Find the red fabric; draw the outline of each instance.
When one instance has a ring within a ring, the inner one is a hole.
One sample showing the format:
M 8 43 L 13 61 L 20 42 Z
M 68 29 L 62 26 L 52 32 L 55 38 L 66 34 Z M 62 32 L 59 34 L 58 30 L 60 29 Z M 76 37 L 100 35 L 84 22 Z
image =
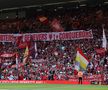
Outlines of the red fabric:
M 89 60 L 87 56 L 85 56 L 85 55 L 81 49 L 79 48 L 77 48 L 77 52 L 78 50 L 80 54 L 89 62 Z
M 16 54 L 14 53 L 3 53 L 5 54 L 1 54 L 0 57 L 8 57 L 6 58 L 12 57 Z
M 21 75 L 19 76 L 19 80 L 23 80 L 24 77 Z
M 12 81 L 6 80 L 0 80 L 0 83 L 30 83 L 43 84 L 78 84 L 78 80 L 75 79 L 74 81 L 70 81 L 62 80 L 52 80 L 54 81 L 45 80 L 41 81 L 43 80 L 39 81 L 31 80 L 16 80 L 18 81 L 14 80 L 10 80 Z M 87 85 L 91 83 L 87 81 L 83 81 L 83 84 Z
M 23 43 L 20 43 L 18 47 L 21 49 L 24 48 L 26 48 L 27 44 L 26 42 L 21 42 Z
M 52 23 L 51 21 L 51 26 L 54 32 L 60 32 L 64 31 L 63 27 L 61 25 L 59 20 L 55 19 L 53 19 Z
M 95 49 L 96 53 L 103 56 L 105 55 L 105 49 L 103 48 L 98 48 L 100 49 Z
M 48 22 L 48 18 L 44 16 L 39 16 L 41 17 L 38 17 L 40 22 L 44 23 L 42 24 L 47 24 Z
M 74 75 L 77 75 L 78 73 L 78 71 L 76 70 L 74 70 Z

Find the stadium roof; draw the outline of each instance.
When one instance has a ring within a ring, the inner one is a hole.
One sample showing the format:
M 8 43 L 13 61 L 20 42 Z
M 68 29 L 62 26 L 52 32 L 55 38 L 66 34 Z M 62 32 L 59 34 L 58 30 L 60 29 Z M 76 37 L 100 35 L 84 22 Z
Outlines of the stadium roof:
M 23 8 L 36 7 L 42 6 L 55 5 L 69 3 L 78 2 L 82 2 L 86 1 L 93 2 L 94 3 L 98 1 L 99 2 L 108 1 L 106 0 L 0 0 L 0 10 L 16 9 L 20 8 L 18 7 Z
M 82 1 L 86 1 L 84 0 L 0 0 L 0 9 L 12 8 L 23 7 L 29 7 L 34 6 L 37 7 L 35 6 L 48 5 L 59 4 L 69 2 L 73 2 Z

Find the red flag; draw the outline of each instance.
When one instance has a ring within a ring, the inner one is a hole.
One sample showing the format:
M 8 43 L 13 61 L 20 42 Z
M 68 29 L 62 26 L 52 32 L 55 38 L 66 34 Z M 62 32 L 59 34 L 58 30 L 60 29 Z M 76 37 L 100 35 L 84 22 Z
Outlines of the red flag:
M 8 57 L 6 58 L 12 57 L 16 54 L 14 53 L 4 53 L 0 55 L 0 57 Z
M 27 42 L 26 43 L 25 38 L 22 34 L 21 36 L 18 36 L 16 40 L 16 45 L 17 45 L 19 49 L 26 48 Z
M 21 41 L 22 37 L 22 34 L 20 37 L 19 35 L 16 39 L 16 45 L 19 45 Z
M 59 20 L 55 19 L 53 19 L 52 23 L 51 21 L 51 26 L 53 30 L 53 31 L 57 32 L 61 32 L 65 30 L 64 29 L 61 25 Z
M 47 24 L 48 22 L 48 18 L 44 16 L 40 16 L 39 19 L 39 21 L 43 23 L 43 24 Z
M 106 55 L 105 54 L 105 49 L 103 48 L 99 48 L 95 49 L 96 53 L 102 56 Z

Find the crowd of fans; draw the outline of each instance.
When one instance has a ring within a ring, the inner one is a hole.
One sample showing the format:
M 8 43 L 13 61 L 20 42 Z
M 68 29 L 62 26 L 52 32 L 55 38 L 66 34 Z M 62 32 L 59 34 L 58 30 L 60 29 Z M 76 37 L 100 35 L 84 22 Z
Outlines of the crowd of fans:
M 107 7 L 105 6 L 102 7 L 95 7 L 91 8 L 87 7 L 89 8 L 80 7 L 75 9 L 76 8 L 72 9 L 58 9 L 50 11 L 44 11 L 36 12 L 36 14 L 35 16 L 20 18 L 17 17 L 16 19 L 12 20 L 8 19 L 10 20 L 0 20 L 0 33 L 20 33 L 22 32 L 27 33 L 31 33 L 48 32 L 58 31 L 52 28 L 52 25 L 51 25 L 54 19 L 58 19 L 57 20 L 61 26 L 62 26 L 64 31 L 69 31 L 82 29 L 87 30 L 92 28 L 93 29 L 101 29 L 102 24 L 105 24 L 105 27 L 108 28 L 108 23 L 107 25 L 108 19 Z M 42 16 L 43 18 L 45 20 L 42 20 Z M 46 20 L 45 22 L 43 21 Z M 45 13 L 46 12 L 48 13 Z
M 98 45 L 97 47 L 97 42 L 99 46 L 99 42 L 92 39 L 85 40 L 65 41 L 44 41 L 46 42 L 41 41 L 37 41 L 37 47 L 36 58 L 33 59 L 33 54 L 29 56 L 28 60 L 27 60 L 26 64 L 23 64 L 24 49 L 20 52 L 18 53 L 21 54 L 18 59 L 18 68 L 16 68 L 16 57 L 14 56 L 9 58 L 3 57 L 0 58 L 1 64 L 1 79 L 4 80 L 18 80 L 16 79 L 23 80 L 61 80 L 68 80 L 74 78 L 76 78 L 76 75 L 74 71 L 75 70 L 75 66 L 76 48 L 79 47 L 80 47 L 88 58 L 89 58 L 90 62 L 87 68 L 87 71 L 84 72 L 84 76 L 90 76 L 102 74 L 103 76 L 103 71 L 105 75 L 107 75 L 108 65 L 107 67 L 108 62 L 108 58 L 107 55 L 105 56 L 97 54 L 96 53 L 95 48 L 101 47 L 101 42 L 99 47 Z M 1 44 L 2 48 L 2 50 L 4 46 L 5 48 L 2 53 L 7 51 L 15 53 L 15 50 L 12 45 L 12 43 L 4 43 L 6 44 Z M 10 50 L 8 49 L 11 48 Z M 11 47 L 8 47 L 9 46 Z
M 53 31 L 50 25 L 51 21 L 54 17 L 55 18 L 61 21 L 60 22 L 65 31 L 78 30 L 82 29 L 87 30 L 92 29 L 93 33 L 93 39 L 75 40 L 68 40 L 64 41 L 60 40 L 54 41 L 32 41 L 37 44 L 37 51 L 33 52 L 28 58 L 26 64 L 22 64 L 25 49 L 22 49 L 18 50 L 19 55 L 18 60 L 19 65 L 16 69 L 16 57 L 14 56 L 9 58 L 5 58 L 1 57 L 0 60 L 0 79 L 5 80 L 49 80 L 67 80 L 71 79 L 76 76 L 74 71 L 75 67 L 75 60 L 77 49 L 78 47 L 82 49 L 83 53 L 87 56 L 90 61 L 86 71 L 84 71 L 84 76 L 88 76 L 99 75 L 104 75 L 102 76 L 103 78 L 101 79 L 107 80 L 108 78 L 108 53 L 102 54 L 102 55 L 97 53 L 96 50 L 102 48 L 102 25 L 104 24 L 106 30 L 108 25 L 107 20 L 108 22 L 108 16 L 107 18 L 108 13 L 105 8 L 97 8 L 93 10 L 93 8 L 89 9 L 85 8 L 80 8 L 77 10 L 61 12 L 61 14 L 57 13 L 53 15 L 46 16 L 49 21 L 45 23 L 40 22 L 37 18 L 22 19 L 18 19 L 14 21 L 1 21 L 0 24 L 0 31 L 1 33 L 5 33 L 4 31 L 8 30 L 8 33 L 12 33 L 27 32 L 35 33 L 40 32 L 48 32 Z M 13 43 L 9 42 L 10 43 L 5 42 L 1 42 L 0 45 L 0 53 L 6 53 L 4 52 L 14 53 L 16 52 L 16 48 Z M 106 35 L 107 35 L 108 31 L 105 31 Z

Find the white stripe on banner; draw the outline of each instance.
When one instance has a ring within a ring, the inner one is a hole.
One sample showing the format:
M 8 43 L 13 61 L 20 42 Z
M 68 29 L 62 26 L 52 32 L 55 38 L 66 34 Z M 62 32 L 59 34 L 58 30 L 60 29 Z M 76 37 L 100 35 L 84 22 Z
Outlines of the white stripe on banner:
M 29 34 L 31 33 L 21 34 L 0 34 L 0 42 L 4 42 L 2 41 L 7 42 L 12 42 L 16 40 L 13 40 L 19 37 L 19 36 L 23 36 L 23 40 L 26 41 L 30 40 L 31 35 L 33 39 L 33 41 L 44 41 L 59 40 L 70 40 L 85 39 L 92 39 L 93 37 L 92 30 L 88 31 L 82 30 L 76 30 L 78 31 L 74 31 L 60 32 L 56 32 L 42 33 L 35 33 Z

